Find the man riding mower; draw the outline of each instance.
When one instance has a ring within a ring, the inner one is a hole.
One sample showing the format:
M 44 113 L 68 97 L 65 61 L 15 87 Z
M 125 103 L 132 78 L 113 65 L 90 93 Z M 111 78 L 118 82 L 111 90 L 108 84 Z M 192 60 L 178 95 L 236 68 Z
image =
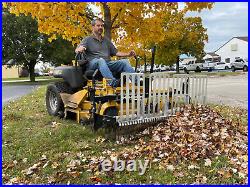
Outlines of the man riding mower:
M 143 129 L 147 126 L 165 119 L 179 110 L 181 104 L 193 103 L 196 104 L 200 103 L 202 104 L 206 103 L 207 84 L 207 76 L 174 75 L 172 78 L 168 72 L 152 72 L 153 68 L 151 72 L 141 73 L 121 73 L 120 78 L 121 82 L 120 86 L 114 88 L 108 84 L 107 78 L 103 78 L 99 70 L 86 70 L 86 65 L 84 55 L 77 55 L 75 66 L 64 66 L 56 67 L 54 71 L 54 77 L 63 79 L 63 81 L 57 82 L 48 86 L 46 94 L 46 105 L 48 113 L 52 115 L 66 118 L 72 116 L 80 123 L 85 124 L 90 122 L 96 130 L 102 128 L 118 132 L 124 128 L 126 133 L 139 129 Z M 155 67 L 154 66 L 155 47 L 152 50 L 152 58 L 151 67 Z M 138 57 L 136 63 L 138 66 Z
M 206 99 L 206 89 L 207 81 L 205 76 L 201 76 L 175 75 L 172 78 L 168 72 L 153 72 L 155 56 L 155 47 L 152 48 L 151 68 L 149 73 L 135 73 L 138 65 L 138 58 L 136 58 L 136 66 L 134 70 L 127 60 L 123 60 L 111 61 L 110 57 L 113 56 L 123 57 L 136 56 L 133 50 L 128 53 L 119 52 L 111 42 L 101 35 L 103 31 L 103 21 L 99 19 L 92 21 L 93 35 L 87 37 L 80 43 L 76 49 L 77 57 L 76 55 L 75 66 L 61 66 L 54 69 L 54 77 L 61 78 L 64 80 L 48 86 L 46 94 L 46 105 L 49 115 L 64 117 L 75 116 L 77 122 L 84 124 L 91 121 L 95 130 L 103 127 L 111 131 L 118 131 L 126 128 L 126 133 L 135 129 L 135 128 L 142 129 L 146 126 L 165 119 L 176 112 L 180 108 L 180 104 L 191 103 L 205 103 Z

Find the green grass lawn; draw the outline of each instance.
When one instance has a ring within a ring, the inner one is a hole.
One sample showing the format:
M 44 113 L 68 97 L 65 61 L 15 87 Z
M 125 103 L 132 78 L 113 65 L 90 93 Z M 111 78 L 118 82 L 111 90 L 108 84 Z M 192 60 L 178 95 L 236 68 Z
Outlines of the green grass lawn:
M 198 169 L 188 169 L 191 163 L 187 160 L 179 163 L 174 170 L 159 167 L 158 163 L 152 163 L 151 168 L 148 168 L 145 174 L 141 176 L 136 172 L 114 172 L 109 175 L 100 173 L 98 171 L 90 172 L 84 163 L 103 154 L 103 150 L 121 151 L 130 147 L 134 146 L 134 144 L 117 144 L 111 141 L 101 141 L 104 135 L 103 131 L 93 132 L 89 126 L 82 126 L 71 120 L 63 120 L 56 117 L 49 116 L 46 111 L 45 104 L 45 86 L 41 86 L 40 88 L 31 94 L 22 98 L 3 107 L 2 154 L 2 168 L 2 177 L 3 183 L 61 183 L 65 184 L 69 183 L 73 184 L 94 183 L 99 181 L 102 183 L 150 183 L 173 184 L 183 183 L 188 184 L 197 182 L 213 184 L 218 183 L 223 184 L 242 183 L 242 179 L 237 175 L 231 173 L 222 177 L 218 173 L 218 171 L 223 172 L 226 168 L 230 168 L 231 164 L 225 156 L 221 155 L 213 158 L 211 166 L 204 166 L 204 159 L 197 162 Z M 235 109 L 228 107 L 214 105 L 212 107 L 221 112 L 222 115 L 244 126 L 247 126 L 247 111 L 241 109 L 239 114 Z M 69 164 L 73 160 L 81 160 L 81 164 L 77 168 L 75 172 L 68 172 Z M 39 164 L 32 175 L 25 175 L 27 169 L 35 164 Z

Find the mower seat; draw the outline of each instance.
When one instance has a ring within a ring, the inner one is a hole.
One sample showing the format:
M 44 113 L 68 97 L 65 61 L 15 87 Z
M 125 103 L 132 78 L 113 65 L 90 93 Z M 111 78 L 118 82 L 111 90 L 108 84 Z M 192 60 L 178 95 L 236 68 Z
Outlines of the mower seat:
M 85 74 L 83 75 L 85 79 L 90 80 L 92 80 L 94 72 L 96 71 L 94 70 L 87 70 L 83 73 Z M 103 77 L 99 70 L 98 71 L 96 75 L 95 79 L 100 81 L 104 78 Z

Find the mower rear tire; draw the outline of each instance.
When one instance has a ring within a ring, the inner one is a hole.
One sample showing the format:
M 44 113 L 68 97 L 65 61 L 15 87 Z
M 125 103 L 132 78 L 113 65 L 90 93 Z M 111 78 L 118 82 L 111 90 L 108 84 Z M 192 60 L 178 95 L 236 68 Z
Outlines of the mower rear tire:
M 64 93 L 73 94 L 73 90 L 70 87 L 66 82 L 56 82 L 56 83 L 48 85 L 46 93 L 46 106 L 47 110 L 50 115 L 55 116 L 63 117 L 64 115 L 64 106 L 60 93 Z

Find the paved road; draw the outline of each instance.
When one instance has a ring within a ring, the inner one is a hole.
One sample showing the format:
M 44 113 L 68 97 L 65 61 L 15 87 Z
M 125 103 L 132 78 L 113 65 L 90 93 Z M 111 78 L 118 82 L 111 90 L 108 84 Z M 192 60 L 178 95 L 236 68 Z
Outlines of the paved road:
M 26 79 L 22 80 L 23 79 L 19 80 L 6 80 L 1 82 L 4 83 L 8 83 L 21 82 L 30 82 L 30 79 Z M 45 79 L 35 79 L 35 80 L 40 82 L 43 81 L 52 80 L 48 78 L 47 79 L 43 78 Z
M 3 105 L 4 105 L 9 102 L 9 101 L 14 100 L 20 97 L 28 94 L 31 93 L 34 89 L 38 87 L 39 86 L 33 85 L 2 85 L 2 101 Z
M 208 102 L 223 104 L 240 107 L 243 108 L 248 109 L 248 74 L 246 73 L 238 76 L 215 77 L 213 79 L 212 77 L 208 79 Z
M 248 109 L 248 78 L 247 73 L 237 76 L 215 77 L 209 77 L 208 82 L 208 102 L 222 104 L 224 104 L 232 106 L 238 106 L 243 108 Z M 38 87 L 39 86 L 29 85 L 31 86 L 26 85 L 10 86 L 11 85 L 6 86 L 3 85 L 2 90 L 3 88 L 2 95 L 2 100 L 3 104 L 7 103 L 9 101 L 20 97 L 29 93 L 34 89 Z

